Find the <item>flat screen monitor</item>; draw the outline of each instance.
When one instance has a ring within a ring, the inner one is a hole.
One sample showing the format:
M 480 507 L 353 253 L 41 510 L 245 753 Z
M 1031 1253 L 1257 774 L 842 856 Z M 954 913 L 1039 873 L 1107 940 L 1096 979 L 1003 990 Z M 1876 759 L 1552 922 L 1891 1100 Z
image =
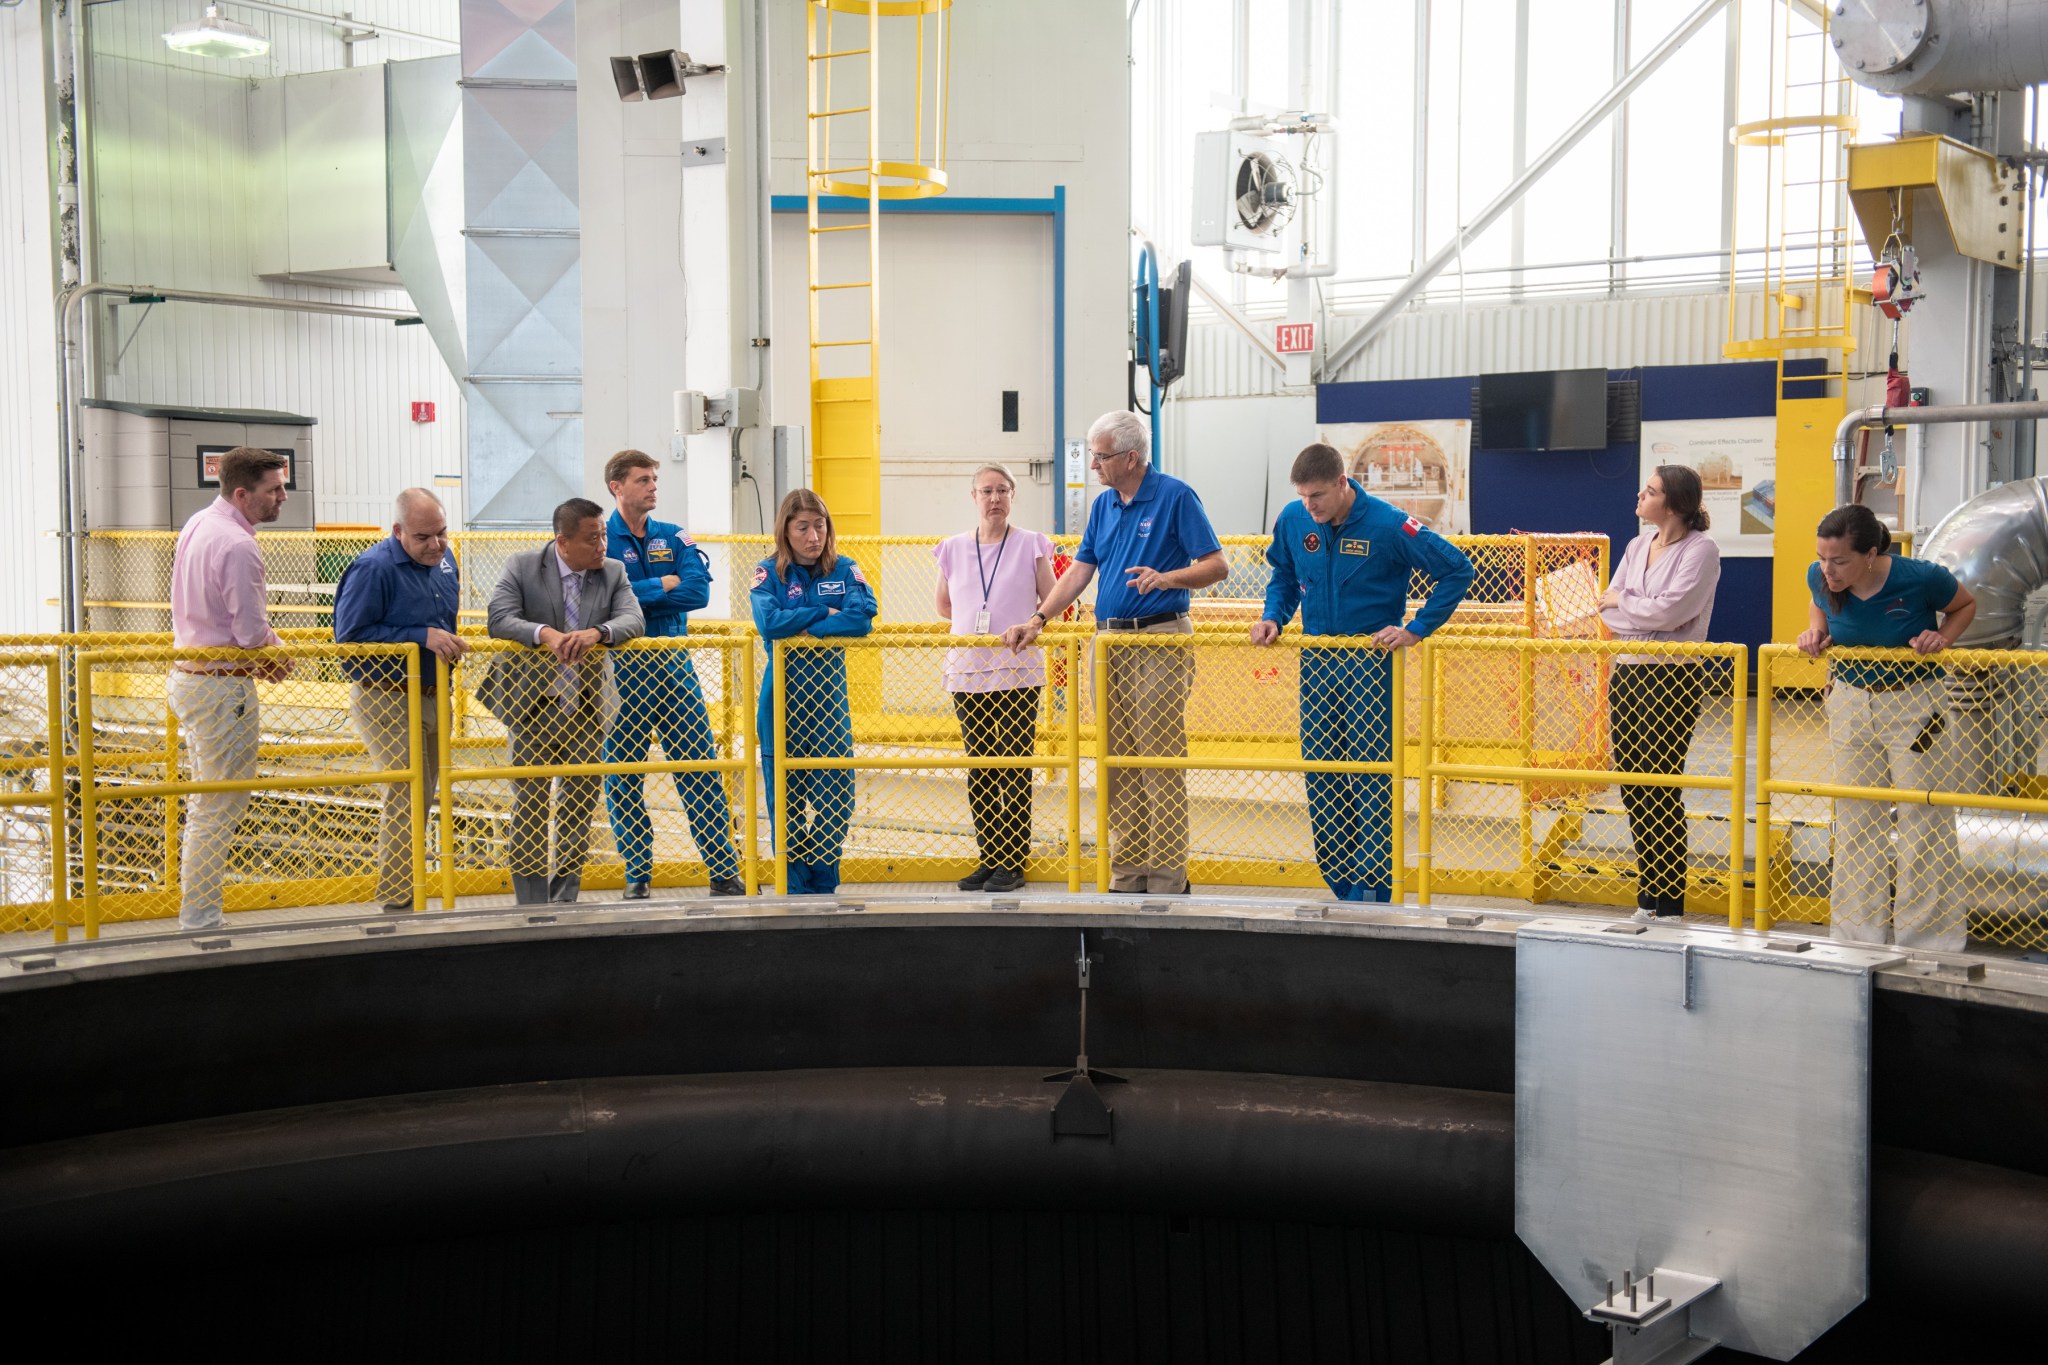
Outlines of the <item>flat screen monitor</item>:
M 1503 451 L 1595 450 L 1607 447 L 1607 377 L 1603 369 L 1482 375 L 1479 381 L 1479 449 Z

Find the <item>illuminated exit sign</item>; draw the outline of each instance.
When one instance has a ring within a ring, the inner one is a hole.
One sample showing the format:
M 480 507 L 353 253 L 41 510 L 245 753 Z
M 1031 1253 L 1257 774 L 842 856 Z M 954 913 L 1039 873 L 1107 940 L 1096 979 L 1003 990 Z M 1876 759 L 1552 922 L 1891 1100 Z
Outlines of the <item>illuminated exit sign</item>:
M 1314 323 L 1300 323 L 1296 324 L 1279 324 L 1276 328 L 1276 350 L 1283 354 L 1299 354 L 1312 352 L 1314 344 Z

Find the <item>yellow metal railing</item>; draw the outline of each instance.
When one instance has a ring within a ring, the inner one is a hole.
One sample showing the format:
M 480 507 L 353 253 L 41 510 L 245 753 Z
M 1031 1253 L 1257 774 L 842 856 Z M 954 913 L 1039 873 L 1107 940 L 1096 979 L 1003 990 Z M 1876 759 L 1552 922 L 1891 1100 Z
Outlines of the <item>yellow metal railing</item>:
M 6 718 L 5 736 L 0 738 L 0 818 L 18 829 L 22 813 L 42 811 L 44 839 L 40 855 L 10 838 L 0 872 L 6 927 L 12 929 L 53 928 L 56 941 L 66 942 L 70 920 L 66 804 L 67 747 L 63 730 L 64 708 L 59 658 L 53 652 L 0 651 L 0 715 Z

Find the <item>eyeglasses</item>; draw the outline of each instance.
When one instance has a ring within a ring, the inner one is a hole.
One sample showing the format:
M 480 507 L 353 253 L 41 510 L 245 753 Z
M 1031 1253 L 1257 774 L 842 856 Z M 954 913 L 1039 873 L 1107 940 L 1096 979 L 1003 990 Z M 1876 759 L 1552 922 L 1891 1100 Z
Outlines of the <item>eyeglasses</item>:
M 1100 465 L 1119 458 L 1125 455 L 1136 453 L 1132 451 L 1119 451 L 1101 452 L 1090 450 L 1089 455 L 1089 462 L 1096 465 Z

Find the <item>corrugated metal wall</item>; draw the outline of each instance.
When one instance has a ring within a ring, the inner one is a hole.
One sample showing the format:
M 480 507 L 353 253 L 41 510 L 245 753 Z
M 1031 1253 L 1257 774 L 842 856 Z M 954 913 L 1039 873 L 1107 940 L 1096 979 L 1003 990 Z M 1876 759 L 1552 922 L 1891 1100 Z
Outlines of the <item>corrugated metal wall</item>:
M 1726 293 L 1718 291 L 1475 303 L 1465 307 L 1430 305 L 1402 314 L 1380 339 L 1331 378 L 1342 381 L 1394 380 L 1547 369 L 1717 363 L 1727 331 Z M 1254 396 L 1281 393 L 1280 372 L 1267 362 L 1237 328 L 1211 313 L 1191 319 L 1188 375 L 1174 391 L 1177 399 Z M 1870 309 L 1859 309 L 1859 364 L 1884 364 Z M 1740 334 L 1755 337 L 1761 329 L 1763 301 L 1760 291 L 1741 294 Z M 1333 315 L 1327 322 L 1330 347 L 1340 345 L 1369 314 Z
M 273 38 L 267 57 L 235 63 L 185 58 L 164 48 L 158 34 L 197 11 L 175 0 L 123 0 L 92 7 L 93 86 L 92 123 L 99 278 L 131 283 L 334 300 L 391 307 L 408 307 L 402 291 L 328 289 L 267 283 L 253 273 L 253 204 L 275 188 L 264 183 L 247 147 L 250 78 L 343 66 L 341 43 L 323 25 L 259 13 L 247 16 Z M 186 305 L 123 306 L 102 331 L 105 398 L 289 410 L 316 417 L 317 519 L 384 524 L 396 489 L 464 470 L 460 391 L 424 329 L 367 320 Z M 426 32 L 455 33 L 455 4 L 424 0 L 380 0 L 369 8 L 378 20 Z M 443 49 L 398 39 L 381 39 L 357 49 L 361 62 L 432 55 Z M 438 422 L 417 426 L 409 420 L 412 400 L 436 402 Z M 334 0 L 316 0 L 308 7 L 342 9 Z
M 38 4 L 0 10 L 0 468 L 4 468 L 0 537 L 8 547 L 0 559 L 0 632 L 55 629 L 56 610 L 42 604 L 57 594 L 59 555 L 51 535 L 57 523 L 56 402 L 51 224 L 48 208 L 49 150 L 45 135 L 45 78 Z

